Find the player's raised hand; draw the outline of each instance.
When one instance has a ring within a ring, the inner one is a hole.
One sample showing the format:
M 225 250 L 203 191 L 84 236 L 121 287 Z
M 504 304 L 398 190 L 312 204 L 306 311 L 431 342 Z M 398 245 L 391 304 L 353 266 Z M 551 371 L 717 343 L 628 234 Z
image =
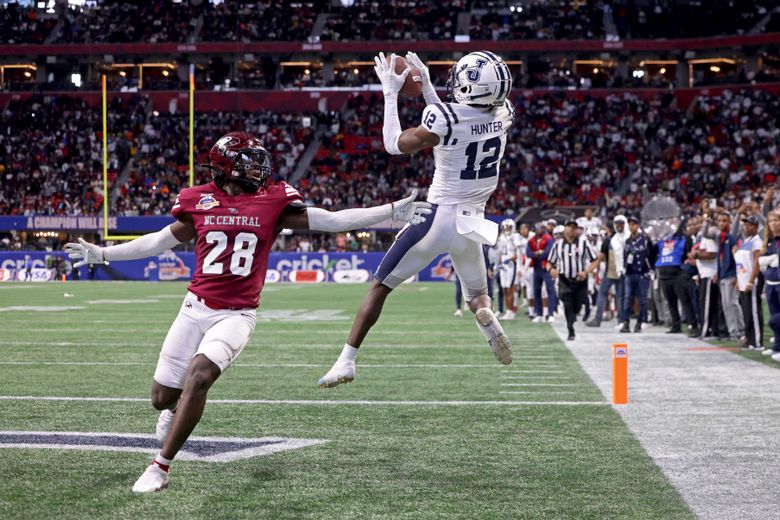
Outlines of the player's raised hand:
M 421 60 L 416 53 L 409 51 L 405 57 L 410 66 L 416 68 L 420 71 L 422 86 L 423 89 L 431 85 L 429 69 L 425 65 Z
M 393 54 L 388 62 L 385 56 L 381 51 L 374 59 L 375 65 L 374 69 L 382 84 L 383 92 L 384 96 L 397 96 L 398 92 L 402 87 L 408 75 L 411 71 L 411 67 L 407 67 L 402 74 L 396 74 L 395 69 L 397 56 Z
M 72 265 L 74 269 L 89 264 L 108 264 L 104 257 L 102 248 L 94 244 L 87 242 L 80 237 L 77 243 L 67 243 L 63 249 L 68 255 L 71 260 L 81 260 Z
M 410 196 L 393 203 L 393 209 L 392 220 L 408 222 L 412 224 L 418 224 L 426 221 L 426 215 L 432 214 L 431 203 L 420 201 L 415 201 L 418 193 L 417 189 L 414 189 Z

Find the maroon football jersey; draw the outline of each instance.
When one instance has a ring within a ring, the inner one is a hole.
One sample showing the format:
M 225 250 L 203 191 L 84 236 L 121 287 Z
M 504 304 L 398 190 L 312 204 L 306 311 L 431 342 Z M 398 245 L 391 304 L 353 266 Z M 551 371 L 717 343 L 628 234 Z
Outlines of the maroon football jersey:
M 183 189 L 176 200 L 171 212 L 176 219 L 186 213 L 192 216 L 197 233 L 196 256 L 197 267 L 189 288 L 191 292 L 205 300 L 209 304 L 232 308 L 257 308 L 265 279 L 270 251 L 275 239 L 277 223 L 283 211 L 290 203 L 303 200 L 297 190 L 284 182 L 272 183 L 256 193 L 231 196 L 212 183 Z

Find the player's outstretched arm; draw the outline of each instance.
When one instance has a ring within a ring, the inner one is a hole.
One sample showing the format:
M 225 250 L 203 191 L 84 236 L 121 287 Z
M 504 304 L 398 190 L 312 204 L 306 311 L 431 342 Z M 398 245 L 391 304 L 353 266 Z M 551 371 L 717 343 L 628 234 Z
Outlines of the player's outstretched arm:
M 385 105 L 383 131 L 383 140 L 386 151 L 391 154 L 396 155 L 413 153 L 429 147 L 437 146 L 439 142 L 439 136 L 429 131 L 422 126 L 402 132 L 397 108 L 398 93 L 411 69 L 407 68 L 401 75 L 395 73 L 395 64 L 397 56 L 393 55 L 388 62 L 382 52 L 375 59 L 375 71 L 382 84 Z
M 144 258 L 156 255 L 169 249 L 182 242 L 190 240 L 196 236 L 194 226 L 191 219 L 182 221 L 177 221 L 157 232 L 150 233 L 126 243 L 107 247 L 101 247 L 79 238 L 77 243 L 66 243 L 64 250 L 72 260 L 80 260 L 72 266 L 76 268 L 90 264 L 106 264 L 110 261 L 120 261 Z
M 427 105 L 438 103 L 442 103 L 431 82 L 429 69 L 425 65 L 415 52 L 407 52 L 406 57 L 407 62 L 420 71 L 422 87 L 422 93 Z
M 432 212 L 430 202 L 415 201 L 418 192 L 414 189 L 410 196 L 392 203 L 368 208 L 354 208 L 333 212 L 318 208 L 308 208 L 304 211 L 295 213 L 287 212 L 282 215 L 279 224 L 283 228 L 331 232 L 338 232 L 364 228 L 388 220 L 392 220 L 417 224 L 425 221 L 427 215 Z

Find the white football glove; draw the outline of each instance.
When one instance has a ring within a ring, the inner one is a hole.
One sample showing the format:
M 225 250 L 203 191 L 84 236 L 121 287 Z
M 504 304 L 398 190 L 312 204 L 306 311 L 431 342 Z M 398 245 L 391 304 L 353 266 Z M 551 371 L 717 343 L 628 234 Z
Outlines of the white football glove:
M 424 89 L 427 87 L 432 86 L 430 79 L 430 75 L 429 70 L 424 64 L 421 60 L 416 53 L 409 51 L 405 57 L 408 63 L 413 67 L 417 68 L 420 72 L 421 76 L 422 88 Z
M 72 268 L 78 268 L 84 265 L 93 264 L 109 264 L 104 258 L 103 248 L 94 244 L 87 242 L 80 237 L 77 243 L 67 243 L 64 249 L 71 260 L 81 260 L 74 264 Z
M 415 202 L 418 192 L 415 188 L 409 197 L 400 200 L 392 203 L 392 220 L 407 222 L 413 224 L 418 224 L 426 221 L 426 215 L 432 214 L 431 204 L 427 202 Z
M 389 62 L 386 59 L 384 53 L 380 52 L 375 58 L 375 71 L 381 82 L 384 96 L 388 97 L 397 96 L 398 92 L 402 87 L 408 75 L 412 70 L 409 66 L 402 74 L 398 75 L 395 72 L 395 67 L 397 56 L 393 54 Z

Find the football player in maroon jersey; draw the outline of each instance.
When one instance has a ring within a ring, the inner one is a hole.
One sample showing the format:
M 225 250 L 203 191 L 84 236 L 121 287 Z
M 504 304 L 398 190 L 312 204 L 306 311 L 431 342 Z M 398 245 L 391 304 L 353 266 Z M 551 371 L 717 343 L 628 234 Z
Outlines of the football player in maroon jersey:
M 181 308 L 164 341 L 152 385 L 152 405 L 161 412 L 157 426 L 157 436 L 163 447 L 132 489 L 138 494 L 167 488 L 169 465 L 201 418 L 209 389 L 221 374 L 238 356 L 248 341 L 256 323 L 256 312 L 266 273 L 269 254 L 275 238 L 282 228 L 303 229 L 330 232 L 358 229 L 391 219 L 412 223 L 424 221 L 430 207 L 428 203 L 414 201 L 417 192 L 400 201 L 379 207 L 350 209 L 334 212 L 305 206 L 297 190 L 284 182 L 273 180 L 269 153 L 258 138 L 243 132 L 231 132 L 218 140 L 210 150 L 208 167 L 212 170 L 213 182 L 181 190 L 172 209 L 176 221 L 162 230 L 120 245 L 101 247 L 79 239 L 79 243 L 68 243 L 65 248 L 71 258 L 80 260 L 74 266 L 144 258 L 155 255 L 196 237 L 196 270 Z

